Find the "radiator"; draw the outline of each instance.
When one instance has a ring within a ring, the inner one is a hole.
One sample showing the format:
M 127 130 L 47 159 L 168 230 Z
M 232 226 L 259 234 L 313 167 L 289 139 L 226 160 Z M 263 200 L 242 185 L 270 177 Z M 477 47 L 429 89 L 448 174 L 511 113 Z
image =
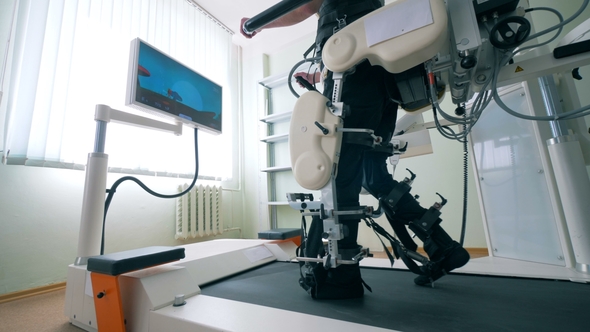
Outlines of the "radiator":
M 224 227 L 221 213 L 222 191 L 222 186 L 211 186 L 195 185 L 190 192 L 178 198 L 177 199 L 176 230 L 175 239 L 181 239 L 194 238 L 211 236 L 223 233 Z M 179 192 L 186 190 L 189 186 L 186 184 L 178 188 Z

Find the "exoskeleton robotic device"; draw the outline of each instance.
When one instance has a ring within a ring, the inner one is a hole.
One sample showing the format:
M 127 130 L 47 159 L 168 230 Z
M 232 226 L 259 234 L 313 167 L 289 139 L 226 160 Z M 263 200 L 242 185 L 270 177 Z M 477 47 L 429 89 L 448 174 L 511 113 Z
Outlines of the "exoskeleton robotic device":
M 327 269 L 356 263 L 368 254 L 367 250 L 339 251 L 338 244 L 345 236 L 346 231 L 340 221 L 343 216 L 362 219 L 377 232 L 389 240 L 396 256 L 401 257 L 411 270 L 434 281 L 441 270 L 437 263 L 415 252 L 417 247 L 407 232 L 406 225 L 421 239 L 428 239 L 423 244 L 428 254 L 434 244 L 428 242 L 432 233 L 440 230 L 440 210 L 446 203 L 444 196 L 430 207 L 422 217 L 397 227 L 392 224 L 397 238 L 386 233 L 373 219 L 383 213 L 391 217 L 395 214 L 400 197 L 408 193 L 415 174 L 403 181 L 387 195 L 380 195 L 378 208 L 364 206 L 344 209 L 339 208 L 335 185 L 343 134 L 354 137 L 353 144 L 362 144 L 373 150 L 395 157 L 404 152 L 408 145 L 394 135 L 391 139 L 379 137 L 370 129 L 344 127 L 349 110 L 340 97 L 348 74 L 354 73 L 356 66 L 365 61 L 374 66 L 380 66 L 393 75 L 399 92 L 397 103 L 408 113 L 418 113 L 432 108 L 437 129 L 445 137 L 464 141 L 485 108 L 493 98 L 508 112 L 497 96 L 500 71 L 518 53 L 544 44 L 527 46 L 539 36 L 560 29 L 588 6 L 587 0 L 573 17 L 551 28 L 534 34 L 526 16 L 532 9 L 522 7 L 519 0 L 480 1 L 466 0 L 400 0 L 378 8 L 350 23 L 346 22 L 346 15 L 335 18 L 334 34 L 322 45 L 321 57 L 304 59 L 293 68 L 291 76 L 300 65 L 306 62 L 316 63 L 323 71 L 330 71 L 333 87 L 331 93 L 320 93 L 312 86 L 306 86 L 309 90 L 300 96 L 292 90 L 299 99 L 293 111 L 289 135 L 290 155 L 294 177 L 303 188 L 320 192 L 319 200 L 315 200 L 311 194 L 291 193 L 287 194 L 291 207 L 322 221 L 321 234 L 325 244 L 325 250 L 318 250 L 318 256 L 301 253 L 299 259 L 307 264 L 320 263 Z M 280 16 L 308 2 L 308 0 L 282 1 L 244 25 L 245 32 L 253 31 Z M 586 107 L 563 114 L 531 119 L 549 121 L 583 116 L 589 113 Z M 446 91 L 450 93 L 457 117 L 445 114 L 438 105 Z M 463 131 L 457 133 L 438 122 L 438 115 L 453 124 L 463 125 Z M 449 243 L 450 239 L 445 232 L 438 242 Z M 554 52 L 555 58 L 560 58 L 563 47 Z M 473 104 L 467 113 L 465 103 L 471 100 Z M 578 45 L 567 50 L 585 51 Z

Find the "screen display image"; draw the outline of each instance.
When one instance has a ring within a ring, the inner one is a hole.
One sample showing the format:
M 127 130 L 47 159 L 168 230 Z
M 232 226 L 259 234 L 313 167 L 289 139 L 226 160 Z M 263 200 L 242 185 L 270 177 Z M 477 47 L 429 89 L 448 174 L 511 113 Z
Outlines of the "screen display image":
M 128 103 L 153 111 L 163 112 L 191 126 L 206 130 L 216 134 L 221 133 L 222 125 L 222 87 L 183 65 L 140 39 L 135 39 L 132 43 L 131 53 L 129 90 Z

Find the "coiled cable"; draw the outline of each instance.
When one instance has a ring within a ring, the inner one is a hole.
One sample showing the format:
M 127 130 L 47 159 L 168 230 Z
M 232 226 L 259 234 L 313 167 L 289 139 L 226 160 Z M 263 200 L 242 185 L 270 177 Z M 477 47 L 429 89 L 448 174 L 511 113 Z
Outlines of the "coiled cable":
M 466 230 L 467 211 L 468 203 L 468 142 L 466 137 L 463 142 L 463 201 L 462 220 L 462 224 L 460 238 L 460 243 L 463 247 Z M 466 125 L 464 125 L 462 130 L 466 130 Z
M 307 62 L 317 62 L 321 61 L 321 56 L 316 57 L 306 58 L 305 58 L 294 65 L 290 71 L 288 76 L 287 81 L 289 89 L 293 95 L 297 98 L 301 97 L 300 96 L 295 90 L 292 85 L 292 81 L 291 79 L 293 76 L 296 70 L 302 65 Z
M 105 203 L 104 213 L 102 227 L 101 245 L 100 254 L 104 255 L 105 233 L 106 217 L 111 202 L 118 186 L 122 183 L 128 180 L 132 181 L 136 183 L 147 192 L 152 195 L 159 198 L 165 198 L 167 199 L 180 197 L 189 192 L 194 186 L 197 180 L 199 168 L 198 149 L 198 131 L 195 127 L 194 131 L 195 161 L 195 172 L 193 180 L 186 190 L 176 194 L 161 194 L 152 190 L 148 187 L 140 180 L 132 176 L 127 176 L 120 178 L 114 182 L 110 189 L 106 189 L 108 194 Z

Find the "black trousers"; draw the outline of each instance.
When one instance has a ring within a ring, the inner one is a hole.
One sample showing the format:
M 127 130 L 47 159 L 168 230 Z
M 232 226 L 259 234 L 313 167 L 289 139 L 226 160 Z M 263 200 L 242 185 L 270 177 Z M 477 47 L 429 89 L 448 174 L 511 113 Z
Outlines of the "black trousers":
M 350 114 L 344 118 L 344 128 L 374 129 L 376 135 L 388 140 L 392 137 L 394 131 L 398 105 L 391 100 L 397 91 L 392 75 L 379 66 L 371 66 L 367 60 L 357 66 L 354 73 L 346 77 L 341 95 L 341 101 L 350 107 Z M 351 144 L 346 142 L 347 133 L 344 134 L 337 171 L 336 182 L 336 194 L 339 210 L 351 209 L 360 206 L 359 197 L 362 186 L 365 170 L 383 179 L 379 195 L 387 195 L 396 183 L 388 172 L 386 165 L 386 157 L 365 153 L 368 147 L 356 144 Z M 355 248 L 358 230 L 359 219 L 349 219 L 340 217 L 340 221 L 347 229 L 345 238 L 338 243 L 340 248 Z M 324 95 L 331 99 L 333 84 L 330 73 L 324 81 Z

